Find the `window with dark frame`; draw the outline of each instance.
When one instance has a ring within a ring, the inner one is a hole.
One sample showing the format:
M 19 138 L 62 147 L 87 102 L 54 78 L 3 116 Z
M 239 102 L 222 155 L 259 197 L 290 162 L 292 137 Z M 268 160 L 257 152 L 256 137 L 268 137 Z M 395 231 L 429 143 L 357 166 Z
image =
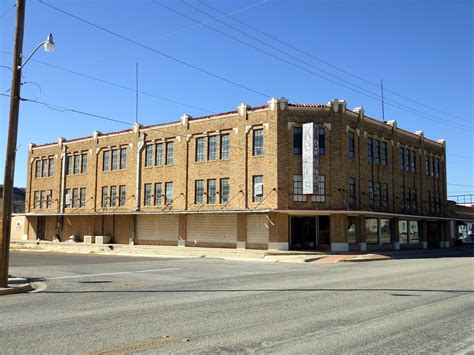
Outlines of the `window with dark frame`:
M 356 203 L 356 181 L 354 177 L 349 177 L 349 205 L 354 206 Z
M 374 207 L 375 203 L 374 196 L 374 182 L 371 180 L 370 180 L 368 185 L 369 201 L 369 206 Z
M 204 202 L 204 180 L 195 180 L 195 204 L 198 205 L 202 205 Z
M 382 165 L 388 166 L 388 149 L 387 144 L 386 142 L 382 142 L 382 157 L 381 162 L 382 160 Z
M 325 175 L 319 175 L 318 182 L 318 188 L 315 194 L 312 195 L 312 202 L 322 203 L 326 201 L 325 196 L 326 198 L 326 195 L 325 190 L 326 192 L 325 185 L 326 187 L 325 180 Z
M 166 165 L 168 166 L 172 166 L 174 163 L 174 142 L 167 142 L 166 145 Z
M 320 127 L 319 129 L 318 127 L 318 139 L 319 151 L 319 155 L 325 155 L 325 129 Z
M 216 135 L 212 136 L 209 136 L 208 139 L 208 160 L 210 161 L 217 160 L 217 140 L 218 136 L 214 136 Z
M 86 207 L 86 188 L 80 188 L 80 207 L 82 208 Z
M 229 178 L 221 178 L 220 181 L 220 195 L 219 193 L 220 199 L 220 203 L 223 204 L 224 204 L 229 202 L 230 194 L 230 185 Z
M 47 159 L 43 159 L 42 162 L 42 177 L 47 177 L 48 175 L 48 161 Z
M 293 130 L 293 154 L 296 155 L 302 155 L 302 127 L 294 127 Z
M 435 175 L 434 171 L 435 169 L 435 163 L 434 156 L 431 156 L 430 159 L 430 168 L 431 176 L 434 177 Z
M 87 172 L 88 154 L 86 153 L 82 153 L 81 158 L 81 174 L 85 174 Z
M 157 143 L 156 146 L 156 166 L 160 167 L 163 166 L 164 162 L 164 156 L 163 143 Z
M 76 155 L 78 154 L 74 155 L 74 174 L 79 174 L 80 172 L 80 155 Z
M 35 176 L 36 178 L 40 178 L 41 176 L 41 160 L 36 160 L 35 165 Z
M 229 159 L 230 153 L 230 135 L 228 134 L 224 134 L 220 136 L 220 159 L 225 160 L 225 159 Z
M 354 132 L 350 131 L 348 133 L 348 150 L 349 158 L 355 158 L 355 141 Z
M 70 208 L 71 206 L 71 189 L 65 189 L 64 200 L 64 204 L 65 208 Z
M 428 176 L 430 175 L 430 161 L 429 156 L 425 156 L 425 175 Z
M 404 148 L 400 148 L 400 170 L 405 170 L 405 150 Z
M 121 148 L 120 151 L 120 169 L 122 170 L 126 169 L 127 165 L 127 149 L 125 148 Z
M 102 208 L 106 208 L 108 205 L 108 190 L 109 190 L 107 186 L 103 186 L 105 187 L 102 187 L 101 200 L 101 206 Z
M 156 206 L 161 206 L 163 203 L 163 195 L 162 184 L 160 181 L 159 183 L 155 183 L 155 187 L 154 204 Z
M 53 192 L 52 190 L 48 190 L 46 196 L 46 208 L 51 208 L 52 206 L 52 202 Z
M 254 129 L 253 132 L 253 144 L 252 155 L 255 156 L 262 156 L 263 154 L 263 129 Z
M 381 156 L 380 147 L 380 142 L 379 140 L 375 140 L 375 164 L 380 164 L 380 154 Z
M 172 203 L 173 199 L 173 182 L 166 182 L 165 185 L 165 204 L 168 205 Z
M 440 159 L 438 158 L 436 158 L 435 171 L 435 176 L 438 177 L 440 176 Z
M 303 182 L 302 175 L 294 175 L 293 178 L 293 201 L 298 202 L 306 202 L 307 200 L 306 195 L 303 194 Z
M 410 151 L 407 147 L 405 150 L 405 167 L 406 171 L 410 172 L 411 166 L 411 158 Z
M 216 202 L 216 196 L 217 192 L 216 187 L 216 179 L 208 179 L 207 182 L 207 203 L 210 204 L 215 204 Z
M 368 162 L 369 164 L 373 164 L 373 144 L 374 146 L 373 138 L 368 137 Z
M 74 208 L 78 208 L 79 206 L 79 190 L 77 188 L 73 188 L 72 193 L 73 191 L 72 198 L 72 207 Z
M 252 192 L 252 197 L 253 195 L 252 201 L 254 202 L 258 202 L 258 203 L 263 201 L 263 175 L 254 175 L 252 178 L 252 187 L 253 185 Z
M 151 206 L 152 200 L 152 185 L 151 183 L 147 183 L 145 184 L 144 185 L 144 206 Z
M 153 145 L 151 144 L 147 144 L 145 150 L 145 167 L 149 167 L 153 166 Z
M 416 155 L 416 151 L 413 150 L 411 153 L 412 153 L 411 161 L 412 167 L 412 172 L 416 173 L 417 169 L 417 164 Z
M 203 137 L 200 137 L 196 138 L 196 151 L 195 160 L 196 162 L 200 162 L 204 161 L 204 157 L 205 138 Z
M 387 208 L 389 204 L 389 192 L 388 185 L 387 183 L 383 183 L 382 190 L 382 207 Z
M 126 185 L 120 185 L 119 188 L 119 206 L 121 207 L 125 206 L 126 202 Z
M 39 191 L 34 191 L 34 196 L 33 209 L 36 209 L 40 207 L 40 196 Z M 67 205 L 66 207 L 68 207 Z
M 104 151 L 103 154 L 103 165 L 102 170 L 104 171 L 108 171 L 110 167 L 110 151 Z
M 117 201 L 117 186 L 111 186 L 110 189 L 110 206 L 112 207 L 116 207 Z
M 48 170 L 48 176 L 51 177 L 54 175 L 54 162 L 55 164 L 54 158 L 49 158 L 48 168 L 49 172 Z
M 118 157 L 118 149 L 113 149 L 112 151 L 111 170 L 118 170 L 119 166 Z

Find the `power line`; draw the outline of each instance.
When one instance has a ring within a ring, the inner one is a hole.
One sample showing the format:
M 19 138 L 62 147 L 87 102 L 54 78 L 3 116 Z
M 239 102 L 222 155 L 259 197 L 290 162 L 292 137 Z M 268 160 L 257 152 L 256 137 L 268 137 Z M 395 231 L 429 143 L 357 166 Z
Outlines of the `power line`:
M 16 5 L 14 2 L 13 6 L 12 6 L 2 14 L 0 15 L 0 19 L 1 19 L 7 15 L 10 11 L 16 7 Z
M 449 182 L 447 185 L 451 186 L 455 186 L 470 187 L 474 187 L 474 185 L 457 184 L 453 183 L 449 184 Z
M 474 160 L 474 158 L 473 157 L 469 157 L 453 154 L 446 154 L 449 156 L 458 158 L 470 160 Z
M 53 9 L 56 11 L 71 17 L 107 33 L 143 48 L 155 53 L 166 58 L 196 70 L 220 80 L 267 98 L 268 98 L 272 95 L 265 94 L 259 91 L 253 89 L 249 87 L 226 78 L 222 76 L 211 72 L 207 70 L 196 66 L 190 63 L 184 61 L 165 53 L 157 50 L 132 39 L 89 21 L 82 18 L 45 2 L 43 0 L 39 0 L 40 3 Z
M 76 71 L 59 66 L 55 65 L 35 59 L 31 59 L 31 62 L 35 62 L 55 69 L 86 78 L 92 80 L 106 84 L 126 90 L 135 92 L 137 90 L 134 88 L 128 87 L 117 83 L 96 77 Z M 214 113 L 213 111 L 200 107 L 160 96 L 155 95 L 145 91 L 139 90 L 139 94 L 140 94 L 164 101 L 205 112 L 210 113 Z M 6 51 L 0 50 L 0 53 L 13 54 Z
M 249 34 L 222 21 L 217 21 L 259 42 L 264 45 L 273 49 L 289 57 L 305 64 L 333 77 L 337 80 L 347 83 L 351 86 L 348 86 L 332 79 L 319 74 L 300 65 L 294 63 L 281 57 L 275 55 L 259 47 L 253 45 L 245 41 L 228 34 L 208 25 L 202 24 L 207 28 L 222 35 L 272 57 L 278 60 L 302 70 L 323 79 L 378 101 L 380 101 L 379 95 L 344 79 L 339 78 L 326 71 L 323 70 L 290 54 L 264 42 Z M 412 108 L 391 100 L 386 99 L 387 104 L 420 117 L 427 119 L 455 128 L 465 130 L 472 130 L 472 128 L 453 123 L 448 123 L 440 118 L 426 114 L 416 109 Z M 174 9 L 162 4 L 155 0 L 152 0 L 155 4 L 190 20 L 198 23 L 202 23 L 195 19 Z M 212 16 L 205 12 L 190 5 L 183 1 L 184 4 L 210 17 Z M 352 86 L 357 88 L 356 90 Z
M 269 38 L 273 39 L 275 41 L 303 54 L 324 64 L 359 80 L 373 86 L 378 88 L 380 86 L 378 84 L 365 79 L 358 75 L 352 73 L 342 68 L 332 64 L 305 51 L 284 41 L 283 40 L 272 35 L 246 23 L 232 16 L 227 16 L 231 19 Z M 394 95 L 417 104 L 438 112 L 449 116 L 454 117 L 462 121 L 471 122 L 471 121 L 463 119 L 458 116 L 438 109 L 413 99 L 411 99 L 394 91 L 385 88 L 385 91 L 389 92 Z M 201 0 L 198 0 L 198 2 L 207 7 L 219 13 L 222 13 L 222 11 L 208 4 Z

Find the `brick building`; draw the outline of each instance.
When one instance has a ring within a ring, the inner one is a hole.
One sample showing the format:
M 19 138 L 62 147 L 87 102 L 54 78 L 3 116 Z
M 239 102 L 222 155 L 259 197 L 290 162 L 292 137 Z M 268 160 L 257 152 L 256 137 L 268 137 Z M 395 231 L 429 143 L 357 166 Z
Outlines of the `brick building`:
M 95 131 L 92 136 L 40 145 L 30 145 L 25 213 L 28 221 L 25 225 L 24 238 L 66 241 L 72 235 L 111 236 L 114 243 L 148 244 L 245 248 L 346 251 L 385 248 L 448 246 L 455 229 L 446 208 L 446 150 L 444 140 L 435 141 L 425 138 L 422 131 L 412 133 L 397 127 L 396 121 L 383 122 L 365 116 L 363 108 L 347 109 L 345 100 L 333 100 L 327 104 L 292 104 L 282 98 L 269 100 L 268 105 L 253 107 L 242 104 L 234 111 L 196 118 L 184 114 L 179 121 L 151 126 L 136 126 L 122 131 L 104 134 Z M 319 179 L 318 190 L 313 194 L 303 194 L 302 163 L 302 124 L 314 122 L 318 146 Z

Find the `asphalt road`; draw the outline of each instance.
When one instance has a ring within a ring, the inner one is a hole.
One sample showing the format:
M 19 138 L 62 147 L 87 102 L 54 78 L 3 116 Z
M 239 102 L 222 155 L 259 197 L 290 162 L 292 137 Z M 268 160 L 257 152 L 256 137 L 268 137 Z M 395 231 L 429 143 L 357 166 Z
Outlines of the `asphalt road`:
M 474 351 L 474 268 L 472 248 L 454 257 L 417 258 L 363 263 L 309 264 L 283 264 L 263 262 L 244 262 L 204 259 L 168 259 L 81 255 L 66 255 L 35 253 L 12 253 L 10 272 L 15 276 L 38 278 L 47 288 L 41 292 L 0 297 L 0 352 L 5 353 L 150 353 L 213 353 L 240 352 L 289 353 L 315 352 L 320 353 L 465 353 Z

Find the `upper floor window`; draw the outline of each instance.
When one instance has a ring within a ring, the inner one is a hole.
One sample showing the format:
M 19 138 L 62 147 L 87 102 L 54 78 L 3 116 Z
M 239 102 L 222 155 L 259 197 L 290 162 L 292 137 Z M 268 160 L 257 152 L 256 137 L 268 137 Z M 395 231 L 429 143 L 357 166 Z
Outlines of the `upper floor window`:
M 78 155 L 74 155 L 74 174 L 79 174 L 80 172 L 80 156 Z
M 72 207 L 74 208 L 78 208 L 79 206 L 79 190 L 76 188 L 73 189 L 72 202 Z
M 349 205 L 354 206 L 356 203 L 356 181 L 354 177 L 349 177 Z
M 374 182 L 371 180 L 370 180 L 368 185 L 369 199 L 369 206 L 373 207 L 374 205 L 375 207 L 375 201 L 374 194 L 375 196 L 374 189 Z
M 389 194 L 388 185 L 387 183 L 383 183 L 382 192 L 382 207 L 383 207 L 387 208 L 389 203 Z
M 195 161 L 200 162 L 200 161 L 204 161 L 204 150 L 205 142 L 204 137 L 200 137 L 196 138 L 196 152 Z
M 165 204 L 168 205 L 172 203 L 173 195 L 173 182 L 166 182 L 165 185 Z
M 318 128 L 318 139 L 319 151 L 319 155 L 325 155 L 325 129 L 323 128 Z
M 293 130 L 293 154 L 296 155 L 301 155 L 302 153 L 302 127 L 294 127 Z
M 66 174 L 68 175 L 72 175 L 73 173 L 73 156 L 69 155 L 68 157 L 67 155 L 66 163 L 67 167 L 66 168 Z
M 48 175 L 48 161 L 47 159 L 43 159 L 42 162 L 42 177 L 47 177 Z
M 430 174 L 430 160 L 428 156 L 426 156 L 425 159 L 425 172 L 426 176 L 429 176 Z
M 110 189 L 110 206 L 112 207 L 116 207 L 118 195 L 117 197 L 117 186 L 111 186 Z
M 37 178 L 41 177 L 41 160 L 36 160 L 35 165 L 35 177 Z
M 152 184 L 148 183 L 147 183 L 145 184 L 144 185 L 144 206 L 151 206 L 152 200 Z
M 405 170 L 405 150 L 404 148 L 400 148 L 400 168 L 402 171 Z
M 222 134 L 220 138 L 220 159 L 227 159 L 229 158 L 230 150 L 230 135 L 228 134 Z
M 303 186 L 302 175 L 294 175 L 293 178 L 293 201 L 300 202 L 306 202 L 306 195 L 303 194 Z
M 216 160 L 217 158 L 217 136 L 209 136 L 208 139 L 208 160 Z
M 152 166 L 153 164 L 153 145 L 149 144 L 147 144 L 145 150 L 145 166 L 148 167 Z
M 376 182 L 374 183 L 375 191 L 375 205 L 377 206 L 381 206 L 382 199 L 381 198 L 381 186 L 380 182 Z
M 65 189 L 64 198 L 64 207 L 67 208 L 71 207 L 71 189 Z
M 87 172 L 87 171 L 88 154 L 84 152 L 81 156 L 81 173 L 84 174 Z
M 33 208 L 35 209 L 40 207 L 40 203 L 39 198 L 40 198 L 39 191 L 34 191 L 34 197 Z
M 82 208 L 86 207 L 86 188 L 80 188 L 80 201 L 79 206 Z
M 103 154 L 103 171 L 108 171 L 110 166 L 110 151 L 104 151 Z
M 417 166 L 416 157 L 416 151 L 412 151 L 411 154 L 412 152 L 411 162 L 412 168 L 412 172 L 416 172 L 417 169 L 416 164 Z
M 118 149 L 113 149 L 112 152 L 112 159 L 111 170 L 118 170 L 118 165 L 119 167 L 118 160 Z
M 49 158 L 49 163 L 48 165 L 49 169 L 48 176 L 50 176 L 50 177 L 54 175 L 54 158 Z
M 221 179 L 220 180 L 220 203 L 222 204 L 227 203 L 229 202 L 230 194 L 230 187 L 229 178 L 223 178 Z
M 109 190 L 107 186 L 103 186 L 105 187 L 102 187 L 101 196 L 101 207 L 103 208 L 107 207 L 108 203 L 108 190 Z
M 382 156 L 381 160 L 382 164 L 386 166 L 388 163 L 388 149 L 387 144 L 386 142 L 382 142 Z
M 50 191 L 47 191 L 46 198 L 46 206 L 47 208 L 51 208 L 52 206 L 52 196 L 53 198 L 52 194 L 53 194 L 52 190 L 48 190 Z
M 438 158 L 436 158 L 435 171 L 435 176 L 438 177 L 440 176 L 440 159 Z
M 348 153 L 350 158 L 355 158 L 355 141 L 354 132 L 350 131 L 348 133 Z
M 159 143 L 157 144 L 156 145 L 156 166 L 161 167 L 159 166 L 163 166 L 164 162 L 164 156 L 163 143 Z
M 431 176 L 434 177 L 435 175 L 434 171 L 435 169 L 435 163 L 434 163 L 435 161 L 433 156 L 431 156 L 430 161 L 430 168 Z
M 121 150 L 120 148 L 120 169 L 126 169 L 127 152 L 126 148 L 122 148 Z
M 155 206 L 160 206 L 162 205 L 163 197 L 162 183 L 161 182 L 159 183 L 155 183 L 155 191 L 154 202 Z
M 195 180 L 195 204 L 198 205 L 202 205 L 204 202 L 204 180 Z
M 217 195 L 216 186 L 216 179 L 211 179 L 207 180 L 207 200 L 208 204 L 215 204 L 216 202 L 216 193 Z
M 255 156 L 259 156 L 263 155 L 263 129 L 257 129 L 253 130 L 253 146 L 252 155 Z
M 256 175 L 252 177 L 253 186 L 252 193 L 253 198 L 252 201 L 255 202 L 262 202 L 263 200 L 263 175 Z
M 167 142 L 166 145 L 166 165 L 173 165 L 174 163 L 174 143 L 172 142 Z
M 414 188 L 412 189 L 411 200 L 411 209 L 414 211 L 418 210 L 417 209 L 417 192 L 416 188 Z
M 119 188 L 119 205 L 120 207 L 125 206 L 126 200 L 126 185 L 120 185 Z
M 407 147 L 405 150 L 405 168 L 409 173 L 411 166 L 411 158 L 410 151 Z
M 373 162 L 373 148 L 374 142 L 373 138 L 368 138 L 368 160 L 369 164 L 372 164 Z
M 379 164 L 380 162 L 380 142 L 379 140 L 375 140 L 375 164 Z
M 316 192 L 312 196 L 312 201 L 315 202 L 325 202 L 325 196 L 326 198 L 325 189 L 326 191 L 325 186 L 326 186 L 325 181 L 325 175 L 320 175 L 318 179 L 318 188 Z

